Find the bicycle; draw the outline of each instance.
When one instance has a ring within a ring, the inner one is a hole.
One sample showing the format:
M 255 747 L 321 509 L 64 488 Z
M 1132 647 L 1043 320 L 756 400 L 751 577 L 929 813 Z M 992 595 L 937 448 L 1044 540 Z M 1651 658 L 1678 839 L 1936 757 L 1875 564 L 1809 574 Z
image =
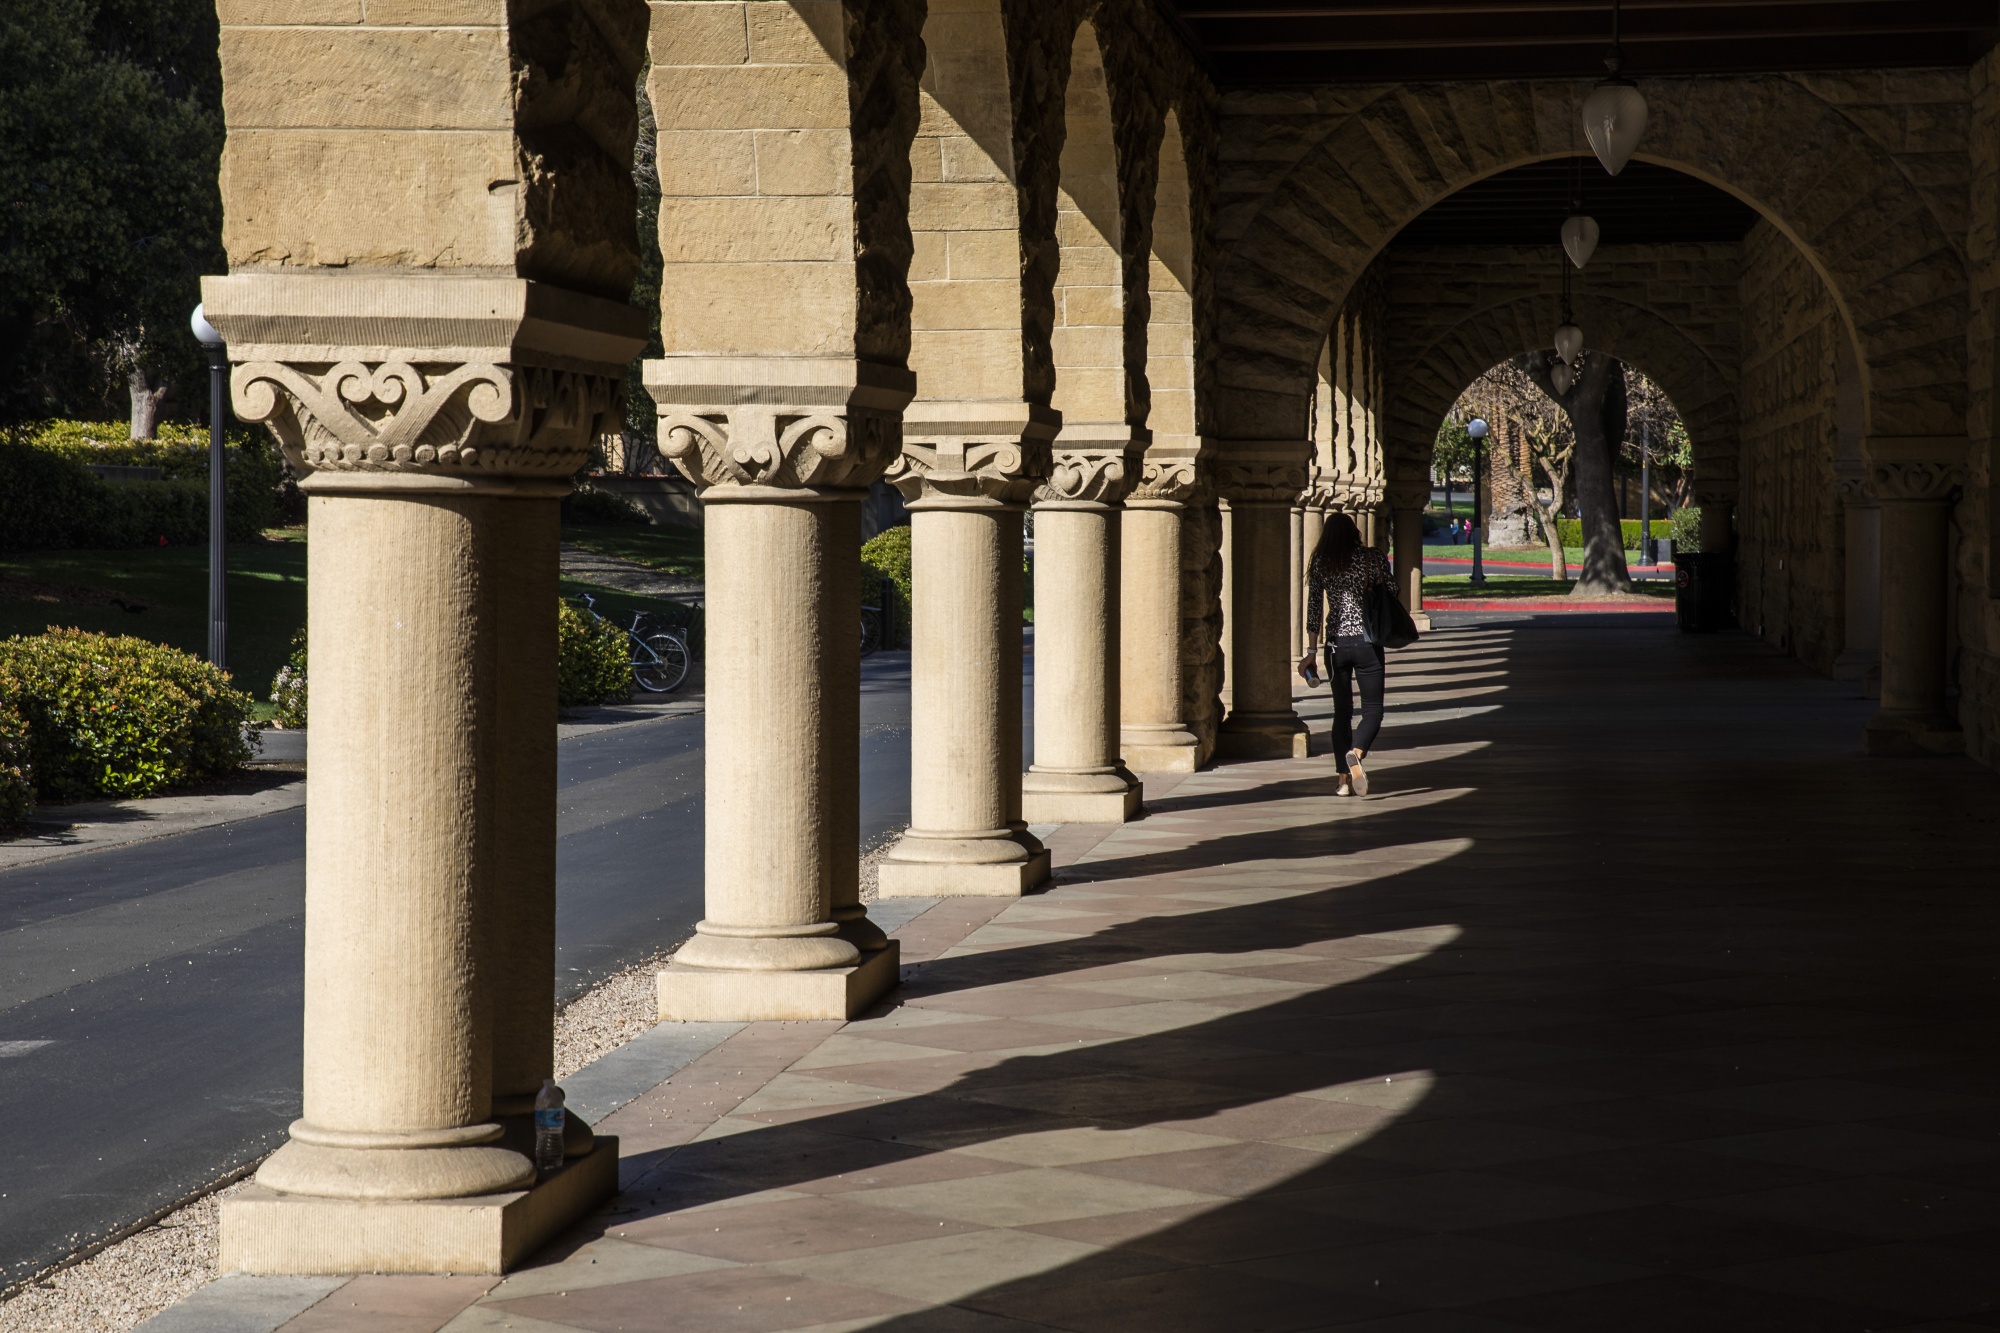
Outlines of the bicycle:
M 683 684 L 689 672 L 692 656 L 685 629 L 661 626 L 652 612 L 633 612 L 630 626 L 620 626 L 631 647 L 631 667 L 634 683 L 651 694 L 671 692 Z M 590 594 L 582 594 L 586 613 L 599 622 L 616 624 L 595 610 L 595 597 Z

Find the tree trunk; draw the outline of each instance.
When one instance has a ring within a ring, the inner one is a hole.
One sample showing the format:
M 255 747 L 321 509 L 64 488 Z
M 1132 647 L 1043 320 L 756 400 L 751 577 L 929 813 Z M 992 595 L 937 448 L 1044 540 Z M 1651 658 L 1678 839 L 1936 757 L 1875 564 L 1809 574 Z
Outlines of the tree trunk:
M 1622 388 L 1622 364 L 1598 352 L 1586 355 L 1584 368 L 1568 394 L 1557 394 L 1550 378 L 1552 353 L 1535 351 L 1523 359 L 1522 367 L 1549 398 L 1563 408 L 1571 423 L 1575 438 L 1572 462 L 1583 537 L 1584 557 L 1572 597 L 1597 598 L 1627 594 L 1632 590 L 1623 554 L 1622 526 L 1618 523 L 1611 446 L 1607 431 L 1607 408 L 1623 421 L 1622 392 L 1615 403 L 1608 401 L 1614 375 Z
M 130 438 L 136 440 L 154 440 L 162 403 L 170 388 L 164 382 L 155 388 L 146 369 L 134 365 L 127 376 L 130 396 Z

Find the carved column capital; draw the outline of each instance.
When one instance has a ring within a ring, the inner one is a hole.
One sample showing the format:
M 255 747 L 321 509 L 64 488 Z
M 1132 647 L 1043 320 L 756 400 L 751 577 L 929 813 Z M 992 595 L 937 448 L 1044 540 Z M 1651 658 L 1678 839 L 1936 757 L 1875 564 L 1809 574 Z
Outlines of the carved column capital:
M 617 432 L 623 419 L 624 364 L 644 342 L 644 315 L 630 306 L 524 280 L 442 276 L 354 277 L 245 274 L 204 280 L 204 310 L 230 345 L 232 402 L 240 419 L 266 424 L 309 490 L 347 489 L 371 476 L 396 478 L 399 485 L 462 487 L 486 482 L 536 480 L 562 483 L 588 460 L 596 440 Z
M 901 411 L 914 393 L 914 377 L 902 367 L 844 358 L 734 358 L 684 357 L 645 362 L 644 379 L 658 409 L 660 452 L 701 489 L 705 502 L 773 498 L 771 491 L 851 491 L 865 488 L 896 460 L 901 444 Z
M 1148 439 L 1144 431 L 1120 425 L 1097 425 L 1065 426 L 1054 441 L 1051 471 L 1045 483 L 1034 492 L 1037 506 L 1060 505 L 1110 506 L 1120 504 L 1140 480 L 1143 454 Z
M 1412 510 L 1422 512 L 1431 502 L 1432 489 L 1428 480 L 1418 481 L 1394 481 L 1384 487 L 1384 493 L 1389 504 L 1399 512 Z
M 1052 442 L 1060 425 L 1060 416 L 1051 409 L 1028 403 L 955 403 L 913 402 L 904 414 L 901 452 L 884 474 L 912 508 L 977 508 L 1026 504 L 1052 469 Z
M 1223 444 L 1214 461 L 1215 482 L 1218 493 L 1233 505 L 1256 504 L 1275 504 L 1289 507 L 1307 485 L 1307 463 L 1310 457 L 1310 444 L 1303 442 Z
M 1949 503 L 1957 498 L 1966 482 L 1963 466 L 1950 462 L 1913 460 L 1898 462 L 1874 462 L 1867 469 L 1866 486 L 1877 501 L 1884 503 Z
M 1837 493 L 1846 506 L 1856 508 L 1872 508 L 1879 502 L 1871 487 L 1867 466 L 1859 459 L 1836 459 L 1833 465 Z
M 1130 507 L 1180 507 L 1199 502 L 1208 493 L 1211 482 L 1211 460 L 1205 456 L 1203 443 L 1199 438 L 1182 437 L 1165 443 L 1157 440 L 1147 450 L 1141 465 L 1140 480 L 1125 502 Z

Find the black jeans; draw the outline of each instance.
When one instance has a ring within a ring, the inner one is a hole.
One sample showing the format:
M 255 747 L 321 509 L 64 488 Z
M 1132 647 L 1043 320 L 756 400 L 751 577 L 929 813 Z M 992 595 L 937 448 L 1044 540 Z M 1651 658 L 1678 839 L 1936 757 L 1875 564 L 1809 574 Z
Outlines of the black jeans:
M 1333 741 L 1340 772 L 1348 771 L 1347 754 L 1350 749 L 1372 750 L 1384 717 L 1385 661 L 1382 647 L 1358 638 L 1337 638 L 1326 649 L 1327 669 L 1335 704 Z M 1353 684 L 1358 679 L 1362 704 L 1362 719 L 1358 732 L 1353 727 Z

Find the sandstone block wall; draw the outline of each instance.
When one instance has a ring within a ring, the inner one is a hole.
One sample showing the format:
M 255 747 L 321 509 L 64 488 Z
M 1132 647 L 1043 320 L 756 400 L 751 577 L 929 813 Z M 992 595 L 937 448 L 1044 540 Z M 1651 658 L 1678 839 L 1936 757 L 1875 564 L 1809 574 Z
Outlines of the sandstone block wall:
M 1959 647 L 1956 662 L 1959 686 L 1958 713 L 1969 753 L 1991 765 L 2000 765 L 2000 427 L 2000 398 L 1995 395 L 2000 386 L 2000 53 L 1990 54 L 1972 70 L 1968 138 L 1969 199 L 1967 247 L 1972 286 L 1967 355 L 1970 368 L 1966 488 L 1953 514 L 1954 564 L 1958 582 L 1954 608 Z
M 1840 341 L 1849 336 L 1830 293 L 1800 251 L 1771 225 L 1760 221 L 1744 242 L 1741 287 L 1743 362 L 1739 393 L 1742 438 L 1737 506 L 1739 619 L 1743 627 L 1821 671 L 1830 671 L 1844 644 L 1844 525 L 1834 469 L 1838 420 Z
M 227 138 L 222 161 L 225 245 L 233 270 L 301 267 L 448 270 L 534 278 L 616 298 L 628 294 L 638 262 L 631 163 L 637 126 L 633 90 L 648 20 L 642 0 L 563 1 L 530 7 L 493 0 L 219 0 Z

